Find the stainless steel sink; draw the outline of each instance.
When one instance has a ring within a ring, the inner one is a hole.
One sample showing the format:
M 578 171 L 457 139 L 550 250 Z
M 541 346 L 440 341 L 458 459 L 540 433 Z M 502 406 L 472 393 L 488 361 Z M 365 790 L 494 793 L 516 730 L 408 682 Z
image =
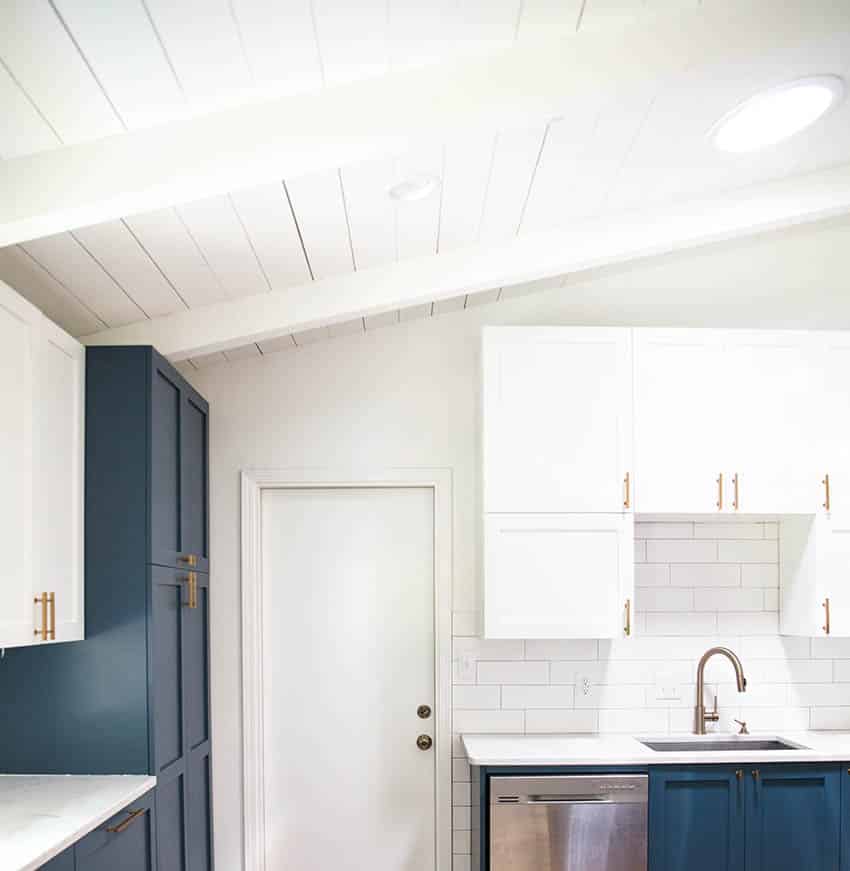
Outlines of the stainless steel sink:
M 686 739 L 640 739 L 640 743 L 656 752 L 727 752 L 754 751 L 758 752 L 809 749 L 802 746 L 777 737 L 765 738 L 748 737 L 734 738 L 700 738 L 692 740 Z

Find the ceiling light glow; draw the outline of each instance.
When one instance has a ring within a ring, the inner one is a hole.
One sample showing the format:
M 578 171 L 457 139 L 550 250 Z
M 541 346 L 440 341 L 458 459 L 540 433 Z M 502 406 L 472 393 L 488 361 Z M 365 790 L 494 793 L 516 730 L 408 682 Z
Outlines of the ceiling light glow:
M 710 135 L 715 147 L 722 151 L 736 153 L 755 151 L 776 144 L 793 136 L 816 122 L 836 106 L 844 96 L 844 82 L 839 76 L 825 75 L 796 80 L 758 94 L 740 104 L 725 116 L 712 128 Z
M 424 199 L 436 192 L 440 185 L 440 180 L 434 175 L 423 175 L 409 178 L 395 185 L 389 189 L 388 194 L 392 199 L 403 202 L 411 202 Z

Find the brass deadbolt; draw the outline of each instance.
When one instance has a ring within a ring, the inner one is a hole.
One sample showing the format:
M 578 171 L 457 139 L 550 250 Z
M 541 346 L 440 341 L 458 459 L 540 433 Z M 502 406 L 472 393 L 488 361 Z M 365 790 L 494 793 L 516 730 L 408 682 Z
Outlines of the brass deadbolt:
M 430 718 L 432 711 L 430 706 L 426 705 L 420 705 L 417 709 L 417 716 L 422 719 L 426 719 Z
M 432 738 L 428 735 L 424 734 L 420 734 L 417 738 L 416 743 L 419 749 L 425 751 L 429 750 L 432 746 Z

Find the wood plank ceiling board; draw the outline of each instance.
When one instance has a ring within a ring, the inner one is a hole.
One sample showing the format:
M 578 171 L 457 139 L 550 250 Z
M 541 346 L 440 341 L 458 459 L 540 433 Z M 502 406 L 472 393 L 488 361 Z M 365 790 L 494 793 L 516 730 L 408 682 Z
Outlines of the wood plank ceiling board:
M 147 319 L 144 312 L 139 307 L 69 232 L 30 241 L 22 246 L 35 260 L 65 286 L 105 323 L 111 326 L 125 325 Z
M 480 133 L 450 141 L 445 148 L 445 162 L 441 198 L 441 207 L 439 237 L 439 251 L 447 251 L 475 244 L 478 240 L 491 170 L 496 139 L 493 133 Z
M 487 54 L 509 48 L 516 39 L 520 17 L 526 0 L 462 0 L 456 4 L 457 14 L 457 24 L 455 30 L 455 40 L 457 44 L 458 53 L 462 55 Z
M 293 338 L 291 335 L 285 335 L 260 342 L 259 345 L 261 351 L 264 355 L 286 350 L 292 350 L 297 347 Z
M 575 33 L 578 28 L 582 9 L 585 4 L 584 0 L 523 0 L 522 9 L 517 26 L 517 38 L 518 42 L 546 39 L 559 39 Z
M 521 222 L 524 208 L 530 190 L 546 132 L 546 127 L 542 125 L 538 127 L 504 130 L 499 133 L 494 151 L 489 183 L 483 214 L 479 241 L 486 244 L 501 242 L 516 236 Z
M 202 355 L 191 358 L 191 361 L 195 368 L 199 370 L 222 364 L 226 364 L 229 361 L 223 352 L 216 352 L 208 354 Z
M 396 202 L 397 248 L 399 259 L 431 255 L 437 252 L 440 211 L 441 188 L 443 172 L 443 148 L 427 147 L 400 156 L 396 162 L 396 182 L 421 179 L 434 179 L 437 183 L 436 189 L 423 199 Z
M 261 0 L 232 0 L 233 13 L 241 34 L 248 64 L 256 87 L 263 92 L 286 94 L 315 89 L 322 87 L 322 71 L 309 0 L 288 0 L 284 3 Z
M 390 311 L 378 315 L 368 316 L 364 318 L 365 329 L 368 331 L 398 324 L 400 320 L 398 311 Z
M 169 121 L 186 114 L 188 107 L 183 93 L 142 4 L 139 0 L 52 0 L 71 34 L 126 125 L 133 130 Z
M 418 0 L 388 0 L 388 50 L 390 67 L 397 70 L 436 63 L 457 53 L 458 49 L 456 36 L 460 19 L 460 4 L 454 0 L 432 0 L 426 4 Z
M 149 317 L 156 317 L 183 310 L 188 307 L 144 249 L 122 221 L 112 221 L 77 230 L 73 233 L 91 254 Z
M 317 279 L 353 271 L 352 254 L 348 226 L 339 173 L 335 170 L 287 180 L 286 185 L 313 275 Z
M 702 0 L 586 0 L 581 18 L 580 29 L 583 31 L 595 29 L 608 29 L 621 28 L 632 24 L 642 16 L 651 15 L 673 14 L 698 8 Z
M 325 83 L 329 85 L 349 82 L 381 75 L 387 72 L 389 52 L 388 41 L 388 20 L 386 0 L 364 0 L 360 3 L 353 3 L 349 0 L 313 0 L 314 17 Z
M 396 163 L 395 158 L 382 158 L 345 167 L 341 170 L 342 183 L 351 231 L 351 238 L 354 260 L 358 270 L 395 262 L 398 256 L 398 230 L 396 220 L 396 204 L 389 194 L 391 187 L 397 182 Z
M 10 71 L 65 143 L 73 143 L 96 139 L 118 133 L 125 129 L 61 22 L 48 3 L 29 0 L 6 0 L 0 7 L 0 56 Z
M 259 263 L 251 242 L 228 196 L 222 195 L 186 204 L 180 207 L 179 212 L 193 238 L 224 289 L 228 297 L 233 298 L 269 292 L 269 283 Z
M 306 257 L 295 221 L 282 183 L 276 182 L 234 192 L 231 196 L 232 203 L 268 279 L 272 289 L 277 290 L 308 281 L 311 277 Z
M 67 289 L 34 260 L 19 246 L 14 246 L 0 249 L 0 278 L 20 293 L 58 325 L 74 336 L 81 336 L 105 327 L 105 323 L 95 315 Z
M 262 356 L 260 349 L 254 342 L 237 348 L 230 349 L 224 354 L 229 362 L 233 362 L 244 359 L 249 359 Z
M 207 111 L 233 104 L 252 87 L 251 74 L 243 52 L 239 30 L 226 0 L 145 0 L 152 19 L 185 93 L 193 109 Z
M 170 208 L 136 215 L 126 219 L 127 225 L 143 247 L 186 302 L 190 309 L 226 299 L 227 295 L 176 210 Z
M 9 159 L 24 155 L 57 147 L 61 142 L 60 138 L 38 111 L 4 66 L 0 65 L 0 115 L 3 119 L 3 123 L 0 127 L 0 159 Z

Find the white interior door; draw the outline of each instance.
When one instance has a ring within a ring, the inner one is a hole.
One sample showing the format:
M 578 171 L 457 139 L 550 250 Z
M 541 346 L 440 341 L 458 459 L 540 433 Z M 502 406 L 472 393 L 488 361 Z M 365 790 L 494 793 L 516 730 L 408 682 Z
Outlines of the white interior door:
M 342 868 L 376 871 L 433 871 L 435 864 L 435 758 L 434 501 L 431 488 L 318 488 L 267 490 L 262 495 L 263 719 L 266 860 L 267 871 L 335 871 Z M 425 751 L 416 746 L 419 734 L 431 736 L 434 746 Z M 419 705 L 429 705 L 433 714 L 424 720 L 416 714 Z
M 21 298 L 0 284 L 0 399 L 4 408 L 0 420 L 0 551 L 3 555 L 3 569 L 0 575 L 0 647 L 33 644 L 34 611 L 31 562 L 33 519 L 33 371 L 40 314 Z
M 484 427 L 483 434 L 485 513 L 618 512 L 627 508 L 624 477 L 631 467 L 632 431 L 632 391 L 631 330 L 619 328 L 496 327 L 485 329 L 482 342 Z

